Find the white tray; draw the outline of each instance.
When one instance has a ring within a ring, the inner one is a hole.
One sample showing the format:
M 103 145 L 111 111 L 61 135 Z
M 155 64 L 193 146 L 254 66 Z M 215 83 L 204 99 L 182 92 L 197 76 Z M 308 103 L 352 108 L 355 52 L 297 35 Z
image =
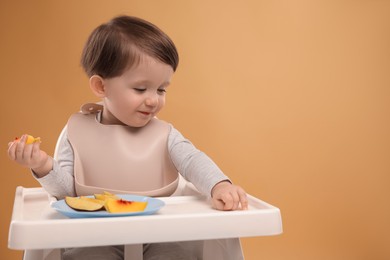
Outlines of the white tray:
M 204 197 L 194 196 L 160 197 L 167 204 L 159 211 L 153 215 L 123 217 L 70 219 L 57 212 L 49 204 L 54 200 L 41 188 L 29 188 L 17 187 L 9 233 L 9 239 L 8 244 L 9 248 L 19 250 L 93 246 L 128 244 L 135 244 L 176 241 L 201 240 L 224 238 L 276 235 L 282 233 L 282 223 L 279 209 L 254 197 L 249 195 L 249 209 L 245 211 L 220 211 L 212 209 L 209 202 Z

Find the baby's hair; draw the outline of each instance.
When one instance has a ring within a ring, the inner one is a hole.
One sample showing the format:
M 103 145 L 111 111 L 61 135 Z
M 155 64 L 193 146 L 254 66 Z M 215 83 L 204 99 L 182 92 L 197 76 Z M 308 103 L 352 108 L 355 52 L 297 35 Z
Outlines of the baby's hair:
M 88 76 L 98 75 L 104 78 L 110 78 L 122 75 L 125 70 L 137 64 L 144 54 L 156 59 L 170 66 L 175 71 L 178 65 L 179 59 L 177 50 L 172 40 L 161 30 L 156 26 L 149 22 L 136 17 L 126 16 L 118 16 L 106 23 L 101 25 L 94 30 L 89 37 L 82 52 L 81 63 Z

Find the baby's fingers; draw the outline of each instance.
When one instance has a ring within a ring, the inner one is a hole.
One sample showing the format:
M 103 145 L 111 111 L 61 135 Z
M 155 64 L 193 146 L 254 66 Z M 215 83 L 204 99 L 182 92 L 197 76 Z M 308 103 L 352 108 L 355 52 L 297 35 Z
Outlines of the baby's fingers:
M 220 194 L 219 198 L 214 198 L 215 202 L 216 205 L 217 203 L 217 209 L 226 211 L 235 210 L 238 208 L 239 203 L 239 199 L 237 195 L 233 193 L 227 192 L 228 193 Z
M 221 198 L 224 204 L 224 206 L 223 210 L 235 210 L 235 207 L 238 207 L 238 197 L 235 199 L 233 194 L 229 193 L 226 193 L 222 195 L 222 198 Z
M 13 142 L 9 142 L 8 145 L 8 156 L 9 156 L 11 160 L 15 160 L 15 161 L 23 157 L 24 141 L 22 144 L 21 141 L 23 139 L 16 138 L 15 139 Z
M 225 206 L 225 210 L 239 210 L 237 209 L 247 210 L 248 208 L 248 204 L 247 195 L 245 191 L 239 187 L 238 187 L 237 191 L 231 193 L 231 203 L 228 203 L 228 201 L 225 201 L 226 205 Z M 230 209 L 229 205 L 233 206 Z
M 15 141 L 16 145 L 15 158 L 16 159 L 22 160 L 23 159 L 23 155 L 26 141 L 27 136 L 25 135 L 24 135 L 19 139 L 21 140 Z
M 9 142 L 8 145 L 8 152 L 7 150 L 8 155 L 11 160 L 15 160 L 16 158 L 16 153 L 15 155 L 17 143 L 16 141 L 12 142 Z
M 40 142 L 36 142 L 32 144 L 32 151 L 31 158 L 34 160 L 38 160 L 40 158 L 41 154 L 40 146 Z
M 248 208 L 248 200 L 247 195 L 245 191 L 241 189 L 239 189 L 238 192 L 239 199 L 240 201 L 241 207 L 243 210 L 247 210 Z
M 29 165 L 31 162 L 33 158 L 32 157 L 33 149 L 33 145 L 31 144 L 26 144 L 24 145 L 23 158 L 23 162 L 27 165 Z
M 232 191 L 230 198 L 232 207 L 227 209 L 228 210 L 237 210 L 239 207 L 240 202 L 240 198 L 238 194 L 239 193 L 233 192 Z
M 222 210 L 220 211 L 224 210 L 225 204 L 222 200 L 213 199 L 213 207 L 218 210 Z

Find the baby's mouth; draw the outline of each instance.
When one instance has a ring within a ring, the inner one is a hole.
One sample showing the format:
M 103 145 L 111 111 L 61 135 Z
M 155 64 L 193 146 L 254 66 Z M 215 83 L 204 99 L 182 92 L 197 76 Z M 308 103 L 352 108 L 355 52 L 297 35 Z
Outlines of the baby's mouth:
M 151 112 L 139 111 L 141 114 L 146 115 L 147 115 L 147 116 L 151 114 Z

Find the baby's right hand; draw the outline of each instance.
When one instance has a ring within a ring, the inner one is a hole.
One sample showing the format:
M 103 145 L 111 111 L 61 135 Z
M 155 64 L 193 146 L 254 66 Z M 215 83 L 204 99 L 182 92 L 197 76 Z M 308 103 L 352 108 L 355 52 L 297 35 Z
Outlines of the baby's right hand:
M 13 142 L 8 142 L 8 155 L 10 159 L 23 166 L 33 169 L 34 172 L 39 173 L 43 173 L 43 175 L 46 175 L 50 169 L 47 171 L 49 165 L 49 169 L 52 165 L 51 164 L 50 158 L 45 151 L 40 150 L 40 140 L 36 141 L 31 144 L 26 144 L 27 138 L 28 140 L 28 135 L 24 135 L 19 139 L 16 138 Z

